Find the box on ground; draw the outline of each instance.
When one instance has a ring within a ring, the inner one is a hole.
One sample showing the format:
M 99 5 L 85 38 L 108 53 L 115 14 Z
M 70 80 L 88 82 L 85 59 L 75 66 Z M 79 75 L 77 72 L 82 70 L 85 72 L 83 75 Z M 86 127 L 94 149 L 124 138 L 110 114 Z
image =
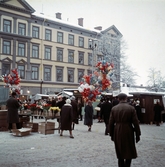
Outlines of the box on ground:
M 0 110 L 0 131 L 7 131 L 8 129 L 7 116 L 7 110 Z
M 23 123 L 23 127 L 26 128 L 32 128 L 32 132 L 38 132 L 38 123 L 28 122 L 27 123 Z
M 44 135 L 49 134 L 54 134 L 55 124 L 54 122 L 42 122 L 38 123 L 38 133 L 42 134 L 46 134 Z
M 32 129 L 30 128 L 23 128 L 19 129 L 12 129 L 12 134 L 15 136 L 19 136 L 19 137 L 23 136 L 30 135 Z

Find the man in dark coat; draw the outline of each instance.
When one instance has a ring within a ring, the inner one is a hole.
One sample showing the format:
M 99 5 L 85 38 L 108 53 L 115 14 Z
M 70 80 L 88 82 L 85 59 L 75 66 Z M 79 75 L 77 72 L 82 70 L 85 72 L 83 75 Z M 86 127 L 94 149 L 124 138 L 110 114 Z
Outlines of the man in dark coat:
M 85 112 L 84 119 L 84 125 L 87 125 L 88 127 L 88 131 L 91 131 L 91 128 L 93 124 L 93 110 L 92 101 L 91 103 L 90 99 L 85 107 L 84 112 Z
M 66 104 L 64 104 L 61 110 L 61 118 L 60 116 L 61 124 L 61 131 L 60 136 L 63 136 L 63 131 L 65 130 L 69 130 L 70 136 L 70 138 L 74 138 L 72 134 L 72 129 L 71 125 L 72 127 L 73 115 L 73 111 L 72 107 L 70 103 L 72 102 L 70 101 L 72 100 L 68 99 L 66 100 Z
M 78 105 L 75 99 L 75 96 L 72 96 L 71 99 L 71 103 L 73 110 L 73 121 L 72 130 L 74 130 L 74 128 L 75 124 L 78 124 L 78 115 L 79 117 L 78 110 Z
M 14 91 L 11 95 L 11 96 L 7 101 L 7 108 L 8 110 L 7 121 L 9 125 L 8 130 L 9 128 L 10 133 L 11 131 L 13 122 L 14 123 L 16 124 L 16 128 L 19 129 L 20 127 L 19 123 L 19 119 L 18 110 L 20 106 L 18 100 L 16 98 L 16 94 Z
M 137 157 L 137 154 L 135 144 L 135 133 L 136 135 L 136 143 L 140 141 L 140 137 L 141 133 L 138 120 L 136 113 L 135 108 L 128 104 L 127 101 L 127 95 L 123 93 L 120 93 L 119 96 L 118 95 L 120 103 L 112 108 L 110 117 L 109 121 L 109 125 L 111 140 L 114 141 L 116 153 L 118 160 L 118 166 L 121 167 L 130 167 L 131 163 L 131 160 Z
M 106 98 L 104 103 L 102 104 L 101 109 L 101 114 L 102 116 L 100 117 L 103 117 L 105 125 L 105 135 L 108 135 L 109 131 L 109 120 L 110 114 L 112 107 L 112 105 L 109 98 Z
M 157 126 L 160 126 L 161 118 L 161 112 L 163 109 L 163 108 L 160 104 L 158 100 L 154 106 L 154 114 L 155 112 L 154 119 Z

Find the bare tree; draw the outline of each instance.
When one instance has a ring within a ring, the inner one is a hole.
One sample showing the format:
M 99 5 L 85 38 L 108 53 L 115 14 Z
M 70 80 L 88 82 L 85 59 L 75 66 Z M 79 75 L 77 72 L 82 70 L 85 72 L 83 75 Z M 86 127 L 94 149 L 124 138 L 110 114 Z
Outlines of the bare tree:
M 148 79 L 147 83 L 150 90 L 152 90 L 156 91 L 156 92 L 161 90 L 161 87 L 162 89 L 165 85 L 165 77 L 162 76 L 161 71 L 157 70 L 154 68 L 150 68 L 149 71 Z
M 129 85 L 134 85 L 136 80 L 135 77 L 138 76 L 137 74 L 127 62 L 127 56 L 125 55 L 125 51 L 127 48 L 126 42 L 119 36 L 111 37 L 110 34 L 102 34 L 100 38 L 98 48 L 98 52 L 100 55 L 100 59 L 102 59 L 106 61 L 114 64 L 114 68 L 113 75 L 111 78 L 112 82 L 112 89 L 115 90 L 115 89 L 119 89 L 120 85 L 121 82 L 126 84 Z

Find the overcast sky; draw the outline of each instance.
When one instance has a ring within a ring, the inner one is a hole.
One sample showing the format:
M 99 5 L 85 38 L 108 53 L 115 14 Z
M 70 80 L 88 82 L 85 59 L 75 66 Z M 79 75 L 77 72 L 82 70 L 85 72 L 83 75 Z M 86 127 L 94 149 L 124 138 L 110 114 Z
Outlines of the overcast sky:
M 78 18 L 84 18 L 84 27 L 91 29 L 97 26 L 102 26 L 103 30 L 110 27 L 111 25 L 115 25 L 118 30 L 123 34 L 123 38 L 127 45 L 127 49 L 125 50 L 128 60 L 128 64 L 138 73 L 137 84 L 139 85 L 141 84 L 146 85 L 149 68 L 154 68 L 161 71 L 162 75 L 165 76 L 165 0 L 25 0 L 36 10 L 37 14 L 42 12 L 46 15 L 55 17 L 55 13 L 59 12 L 62 13 L 62 20 L 68 21 L 74 24 L 78 24 Z

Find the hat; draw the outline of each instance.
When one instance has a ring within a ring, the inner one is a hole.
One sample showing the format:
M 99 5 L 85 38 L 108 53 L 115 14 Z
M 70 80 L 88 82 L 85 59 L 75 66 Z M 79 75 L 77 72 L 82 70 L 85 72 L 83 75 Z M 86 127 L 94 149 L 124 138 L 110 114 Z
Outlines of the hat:
M 69 100 L 68 98 L 66 101 L 66 104 L 70 104 L 71 102 L 70 98 Z
M 119 100 L 126 100 L 127 96 L 125 93 L 120 93 L 118 96 Z
M 140 101 L 138 100 L 135 102 L 138 104 L 140 104 Z
M 13 93 L 10 95 L 15 96 L 17 95 L 16 92 L 11 92 Z
M 75 96 L 73 96 L 72 95 L 71 100 L 75 100 Z

